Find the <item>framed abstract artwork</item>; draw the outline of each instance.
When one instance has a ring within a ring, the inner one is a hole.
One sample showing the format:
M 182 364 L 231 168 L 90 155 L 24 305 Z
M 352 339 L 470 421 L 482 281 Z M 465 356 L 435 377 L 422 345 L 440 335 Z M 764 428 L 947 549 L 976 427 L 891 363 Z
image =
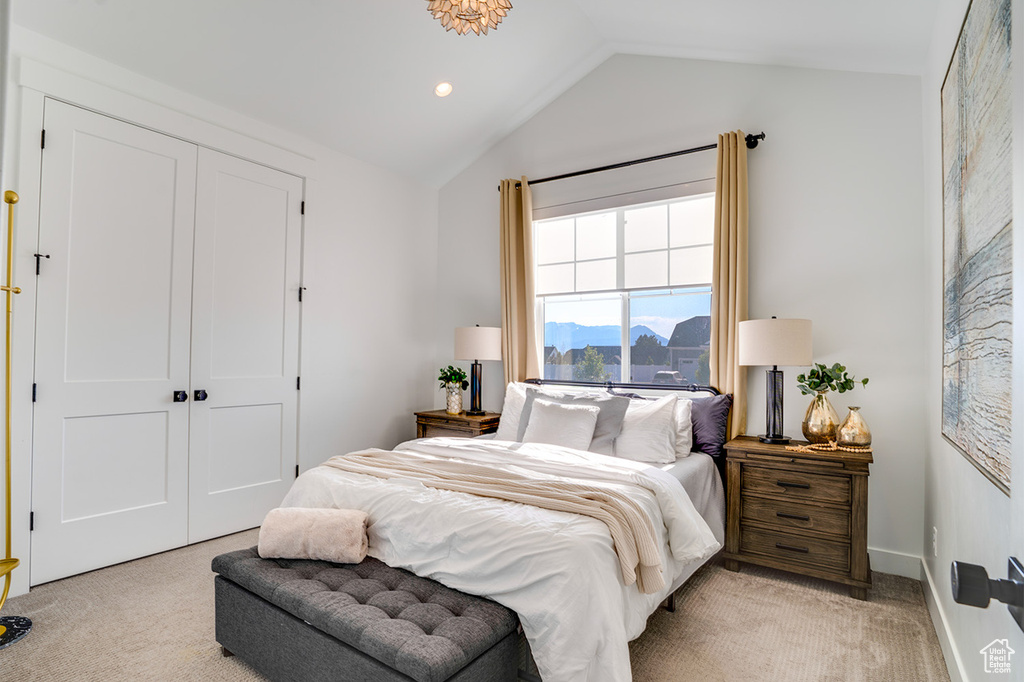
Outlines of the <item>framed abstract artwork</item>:
M 1010 494 L 1012 347 L 1012 161 L 1011 0 L 971 0 L 941 91 L 943 186 L 943 310 L 942 435 L 1001 490 Z

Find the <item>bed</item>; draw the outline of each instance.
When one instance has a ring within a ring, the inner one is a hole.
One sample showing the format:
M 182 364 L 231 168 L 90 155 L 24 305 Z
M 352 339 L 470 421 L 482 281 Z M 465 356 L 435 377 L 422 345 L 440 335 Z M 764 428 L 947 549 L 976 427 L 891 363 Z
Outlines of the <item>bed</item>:
M 465 593 L 488 597 L 516 611 L 538 669 L 543 680 L 619 681 L 631 679 L 628 642 L 642 633 L 649 615 L 722 546 L 724 534 L 724 493 L 713 456 L 678 443 L 677 432 L 693 430 L 679 415 L 683 401 L 673 396 L 657 401 L 630 399 L 616 436 L 601 445 L 594 436 L 592 449 L 532 440 L 544 414 L 557 413 L 559 419 L 571 411 L 550 409 L 551 399 L 572 407 L 572 417 L 595 415 L 595 409 L 581 409 L 578 402 L 607 399 L 560 393 L 549 388 L 510 385 L 503 410 L 503 426 L 494 437 L 420 439 L 400 444 L 392 452 L 426 466 L 453 461 L 540 480 L 571 480 L 626 495 L 645 511 L 657 538 L 662 586 L 629 581 L 606 523 L 588 516 L 428 486 L 414 476 L 364 474 L 338 467 L 337 457 L 300 475 L 281 505 L 287 507 L 330 507 L 360 509 L 369 513 L 369 554 L 393 567 L 402 568 Z M 636 453 L 655 435 L 659 447 L 687 447 L 686 455 L 663 462 L 629 460 L 619 445 L 626 444 Z M 671 404 L 674 417 L 669 425 L 654 419 L 654 403 Z M 532 411 L 517 403 L 524 393 Z M 573 431 L 559 420 L 557 433 Z

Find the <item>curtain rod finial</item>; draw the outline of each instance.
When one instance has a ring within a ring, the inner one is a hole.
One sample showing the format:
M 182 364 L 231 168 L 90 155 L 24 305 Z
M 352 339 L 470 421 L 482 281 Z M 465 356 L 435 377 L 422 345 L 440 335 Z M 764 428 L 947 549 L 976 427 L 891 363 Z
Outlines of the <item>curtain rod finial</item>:
M 745 137 L 746 145 L 748 149 L 753 149 L 757 147 L 759 140 L 763 140 L 767 137 L 764 132 L 762 132 L 756 135 L 752 134 L 747 134 Z

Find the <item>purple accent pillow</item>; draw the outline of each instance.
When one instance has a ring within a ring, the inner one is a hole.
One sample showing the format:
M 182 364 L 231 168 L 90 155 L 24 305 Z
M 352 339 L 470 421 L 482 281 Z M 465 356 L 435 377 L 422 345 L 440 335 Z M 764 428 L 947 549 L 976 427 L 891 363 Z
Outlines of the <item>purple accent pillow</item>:
M 728 438 L 727 426 L 729 414 L 733 400 L 731 393 L 705 398 L 698 398 L 692 399 L 691 414 L 693 429 L 693 450 L 703 452 L 714 457 L 720 456 L 723 452 L 723 447 Z

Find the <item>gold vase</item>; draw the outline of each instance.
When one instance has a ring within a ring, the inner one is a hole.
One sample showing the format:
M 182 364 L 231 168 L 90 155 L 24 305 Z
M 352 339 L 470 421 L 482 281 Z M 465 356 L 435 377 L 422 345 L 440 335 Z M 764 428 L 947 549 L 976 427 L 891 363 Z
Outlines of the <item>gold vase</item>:
M 805 418 L 802 424 L 802 431 L 805 439 L 811 443 L 825 443 L 836 440 L 839 421 L 838 414 L 828 400 L 824 392 L 819 392 L 814 398 L 806 411 Z
M 858 406 L 850 406 L 848 414 L 838 429 L 837 436 L 837 441 L 839 445 L 846 446 L 856 446 L 865 447 L 871 445 L 871 433 L 866 422 L 860 414 Z

